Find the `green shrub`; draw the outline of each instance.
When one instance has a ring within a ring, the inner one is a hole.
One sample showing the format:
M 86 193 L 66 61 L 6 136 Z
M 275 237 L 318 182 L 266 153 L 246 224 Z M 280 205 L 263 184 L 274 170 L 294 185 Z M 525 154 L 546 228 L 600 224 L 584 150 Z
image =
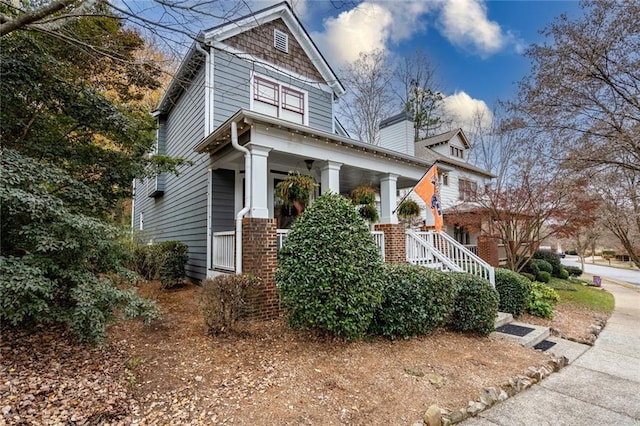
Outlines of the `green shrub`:
M 183 283 L 185 276 L 185 267 L 188 260 L 188 246 L 180 241 L 166 241 L 159 244 L 163 254 L 163 261 L 159 271 L 159 278 L 162 284 L 163 288 L 169 288 Z
M 495 279 L 496 289 L 500 295 L 499 304 L 499 310 L 502 312 L 510 313 L 517 317 L 523 314 L 528 305 L 530 290 L 531 292 L 531 280 L 515 272 L 498 267 L 495 271 Z
M 532 288 L 529 301 L 529 305 L 527 309 L 528 312 L 533 315 L 544 318 L 553 318 L 553 307 L 560 299 L 556 291 L 542 283 L 534 282 Z
M 202 296 L 200 301 L 200 305 L 204 320 L 210 334 L 217 334 L 233 330 L 235 325 L 242 317 L 245 308 L 251 295 L 251 291 L 261 279 L 249 275 L 229 274 L 224 274 L 211 279 L 206 279 L 202 281 Z
M 580 267 L 569 266 L 565 266 L 566 271 L 567 271 L 570 276 L 578 277 L 578 276 L 582 275 L 583 271 Z
M 553 267 L 552 264 L 542 259 L 532 259 L 530 263 L 530 268 L 533 272 L 536 276 L 537 275 L 541 272 L 548 272 L 550 275 L 553 271 Z
M 561 269 L 559 274 L 559 278 L 564 279 L 568 279 L 570 275 L 569 276 L 569 272 L 565 269 Z
M 449 326 L 456 331 L 475 333 L 482 335 L 487 335 L 493 331 L 496 316 L 498 311 L 499 295 L 497 291 L 491 286 L 489 282 L 478 277 L 472 275 L 461 273 L 449 273 L 456 284 L 457 290 L 457 294 L 454 303 L 454 308 L 450 317 Z
M 431 270 L 421 266 L 387 264 L 386 269 L 386 282 L 383 288 L 383 302 L 376 312 L 369 331 L 373 334 L 392 338 L 401 337 L 407 338 L 413 336 L 426 334 L 435 328 L 446 324 L 453 307 L 453 302 L 456 290 L 455 284 L 448 274 Z
M 555 253 L 548 251 L 541 250 L 537 250 L 534 254 L 533 259 L 541 259 L 546 261 L 552 265 L 552 270 L 546 272 L 550 272 L 554 277 L 560 277 L 560 272 L 563 268 L 559 256 Z
M 283 247 L 278 253 L 278 267 L 275 278 L 282 304 L 287 310 L 288 323 L 293 327 L 326 331 L 348 339 L 360 338 L 369 327 L 375 312 L 382 300 L 382 288 L 384 276 L 384 265 L 368 227 L 349 201 L 337 194 L 325 194 L 320 197 L 293 223 Z
M 535 281 L 535 275 L 530 273 L 525 272 L 521 272 L 520 275 L 526 278 L 530 281 Z
M 549 283 L 551 279 L 551 275 L 550 273 L 545 271 L 542 271 L 538 273 L 536 277 L 537 281 L 539 281 L 543 283 Z
M 163 288 L 170 288 L 178 284 L 182 283 L 185 276 L 185 266 L 188 260 L 188 246 L 180 241 L 165 241 L 163 242 L 147 245 L 140 244 L 133 248 L 133 266 L 136 272 L 146 279 L 151 280 L 159 279 L 161 281 Z

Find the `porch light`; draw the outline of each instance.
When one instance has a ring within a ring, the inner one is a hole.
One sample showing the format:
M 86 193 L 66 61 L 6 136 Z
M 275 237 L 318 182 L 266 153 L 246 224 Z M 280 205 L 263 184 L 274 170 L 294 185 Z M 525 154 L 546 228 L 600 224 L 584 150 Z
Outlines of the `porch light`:
M 307 166 L 308 171 L 311 171 L 312 167 L 313 167 L 314 161 L 313 159 L 307 159 L 303 161 L 306 163 L 306 168 Z

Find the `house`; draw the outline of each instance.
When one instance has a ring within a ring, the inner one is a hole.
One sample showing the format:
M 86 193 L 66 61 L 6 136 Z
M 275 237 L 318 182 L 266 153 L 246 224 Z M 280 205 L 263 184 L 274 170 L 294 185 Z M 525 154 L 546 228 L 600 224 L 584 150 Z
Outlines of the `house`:
M 275 197 L 275 186 L 292 171 L 312 175 L 318 183 L 315 196 L 328 191 L 347 194 L 355 187 L 366 184 L 379 189 L 380 221 L 375 225 L 385 258 L 389 262 L 406 262 L 405 232 L 395 213 L 398 189 L 414 186 L 431 164 L 431 159 L 350 139 L 334 117 L 335 102 L 344 94 L 345 89 L 288 4 L 283 2 L 241 18 L 204 31 L 187 54 L 155 113 L 158 125 L 156 151 L 163 154 L 190 159 L 194 164 L 183 169 L 180 176 L 166 175 L 134 182 L 133 227 L 151 241 L 179 239 L 189 246 L 188 277 L 198 280 L 226 272 L 244 272 L 263 277 L 267 294 L 265 316 L 277 303 L 272 283 L 278 245 L 287 232 L 277 228 L 282 212 Z M 429 245 L 416 237 L 419 245 Z
M 482 221 L 487 218 L 482 213 L 479 205 L 474 202 L 478 194 L 483 192 L 484 187 L 491 184 L 492 174 L 468 163 L 470 145 L 464 131 L 458 128 L 414 142 L 414 127 L 410 116 L 404 112 L 380 122 L 381 146 L 402 152 L 425 160 L 431 164 L 437 163 L 439 173 L 441 202 L 443 206 L 444 231 L 473 252 L 478 255 L 478 240 L 481 236 Z M 409 196 L 422 207 L 422 221 L 425 227 L 434 226 L 434 219 L 421 198 L 411 192 Z M 399 193 L 402 198 L 410 192 L 411 188 L 402 188 Z M 480 253 L 483 258 L 491 256 Z

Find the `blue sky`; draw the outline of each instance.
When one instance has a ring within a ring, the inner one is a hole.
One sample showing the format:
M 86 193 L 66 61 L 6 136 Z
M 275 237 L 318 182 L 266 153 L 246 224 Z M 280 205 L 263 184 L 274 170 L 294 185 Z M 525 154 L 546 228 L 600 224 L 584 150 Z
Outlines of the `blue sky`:
M 538 32 L 563 12 L 574 18 L 581 13 L 578 1 L 495 1 L 473 0 L 380 1 L 353 2 L 301 0 L 289 0 L 308 31 L 325 56 L 335 69 L 355 59 L 360 51 L 383 49 L 394 59 L 412 53 L 419 47 L 423 49 L 435 67 L 453 114 L 459 114 L 462 121 L 476 109 L 491 109 L 498 99 L 505 100 L 515 95 L 518 81 L 529 72 L 529 60 L 522 55 L 529 44 L 545 39 Z M 257 1 L 254 7 L 265 6 L 267 2 Z

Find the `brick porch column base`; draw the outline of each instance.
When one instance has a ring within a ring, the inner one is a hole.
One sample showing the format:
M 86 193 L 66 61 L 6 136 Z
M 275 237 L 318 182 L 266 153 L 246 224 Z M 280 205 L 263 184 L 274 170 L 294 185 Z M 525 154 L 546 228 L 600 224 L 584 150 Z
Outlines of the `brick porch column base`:
M 485 261 L 490 265 L 494 267 L 499 267 L 498 243 L 496 239 L 486 236 L 478 236 L 477 242 L 478 252 L 478 256 Z
M 402 224 L 375 224 L 375 231 L 381 231 L 384 233 L 385 253 L 385 262 L 390 263 L 407 263 L 406 254 L 406 242 L 405 229 Z
M 262 279 L 262 283 L 250 297 L 249 304 L 245 311 L 248 319 L 274 319 L 280 314 L 280 307 L 274 279 L 277 262 L 277 242 L 276 237 L 277 223 L 276 219 L 244 218 L 242 222 L 242 237 L 243 251 L 242 255 L 243 273 L 253 275 Z

